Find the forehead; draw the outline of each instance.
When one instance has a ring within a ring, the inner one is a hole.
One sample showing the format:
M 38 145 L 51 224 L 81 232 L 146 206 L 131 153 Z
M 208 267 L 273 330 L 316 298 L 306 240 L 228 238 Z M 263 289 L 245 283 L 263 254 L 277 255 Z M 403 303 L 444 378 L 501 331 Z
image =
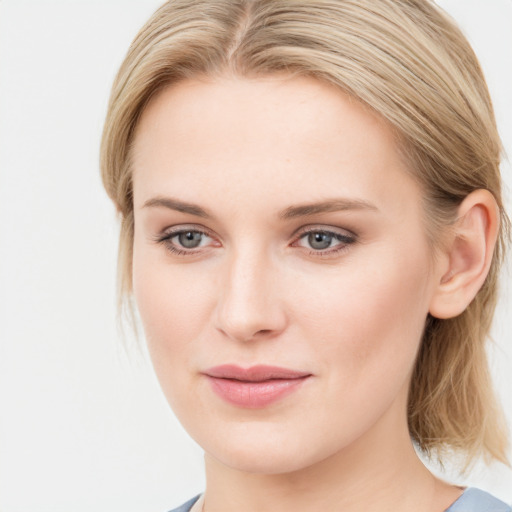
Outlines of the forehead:
M 264 194 L 267 202 L 273 198 L 276 202 L 314 200 L 330 195 L 359 196 L 395 206 L 397 196 L 418 192 L 400 156 L 393 131 L 381 118 L 335 87 L 308 77 L 273 76 L 254 79 L 222 78 L 212 81 L 189 80 L 170 86 L 151 101 L 142 116 L 136 132 L 132 158 L 133 165 L 135 202 L 139 203 L 157 192 L 196 201 L 202 194 L 205 201 L 211 201 L 213 191 L 225 198 L 232 197 L 256 201 Z

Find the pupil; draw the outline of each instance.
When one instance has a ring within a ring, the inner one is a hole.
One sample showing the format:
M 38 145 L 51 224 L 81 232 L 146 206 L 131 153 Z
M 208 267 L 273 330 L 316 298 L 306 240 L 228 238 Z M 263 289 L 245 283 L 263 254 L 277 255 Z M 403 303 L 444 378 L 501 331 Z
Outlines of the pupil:
M 183 247 L 188 248 L 195 248 L 199 246 L 201 242 L 202 237 L 202 233 L 196 232 L 187 232 L 179 234 L 178 238 L 179 242 Z
M 331 244 L 332 240 L 332 236 L 328 234 L 324 233 L 311 233 L 308 237 L 308 242 L 312 248 L 320 250 L 328 248 Z

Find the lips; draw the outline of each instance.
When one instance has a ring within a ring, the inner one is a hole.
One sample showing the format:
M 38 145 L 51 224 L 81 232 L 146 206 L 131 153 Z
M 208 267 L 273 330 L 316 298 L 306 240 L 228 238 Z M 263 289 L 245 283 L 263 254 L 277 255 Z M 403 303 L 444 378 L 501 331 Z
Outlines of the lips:
M 234 365 L 222 365 L 208 369 L 205 374 L 209 381 L 213 391 L 221 398 L 232 405 L 245 408 L 262 408 L 280 400 L 295 391 L 299 390 L 302 385 L 311 375 L 310 373 L 272 366 L 260 365 L 245 369 Z

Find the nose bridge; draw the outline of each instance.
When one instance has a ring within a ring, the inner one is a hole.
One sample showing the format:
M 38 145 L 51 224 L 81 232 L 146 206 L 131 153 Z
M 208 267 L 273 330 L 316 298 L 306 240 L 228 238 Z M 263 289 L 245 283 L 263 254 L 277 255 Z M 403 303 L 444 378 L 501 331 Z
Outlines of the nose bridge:
M 274 335 L 282 330 L 285 324 L 285 317 L 280 298 L 277 272 L 268 251 L 251 243 L 246 243 L 234 248 L 227 259 L 220 285 L 217 321 L 217 326 L 225 335 L 236 340 L 245 341 L 266 335 Z

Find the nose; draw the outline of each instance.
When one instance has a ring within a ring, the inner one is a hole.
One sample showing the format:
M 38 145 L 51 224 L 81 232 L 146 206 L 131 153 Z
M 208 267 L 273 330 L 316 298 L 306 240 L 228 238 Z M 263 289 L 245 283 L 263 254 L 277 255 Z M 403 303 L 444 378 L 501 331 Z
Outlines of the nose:
M 275 337 L 285 329 L 287 321 L 277 274 L 279 269 L 263 254 L 256 254 L 250 250 L 250 254 L 238 253 L 226 262 L 223 274 L 220 280 L 218 300 L 216 311 L 216 327 L 225 336 L 233 340 L 242 342 Z

